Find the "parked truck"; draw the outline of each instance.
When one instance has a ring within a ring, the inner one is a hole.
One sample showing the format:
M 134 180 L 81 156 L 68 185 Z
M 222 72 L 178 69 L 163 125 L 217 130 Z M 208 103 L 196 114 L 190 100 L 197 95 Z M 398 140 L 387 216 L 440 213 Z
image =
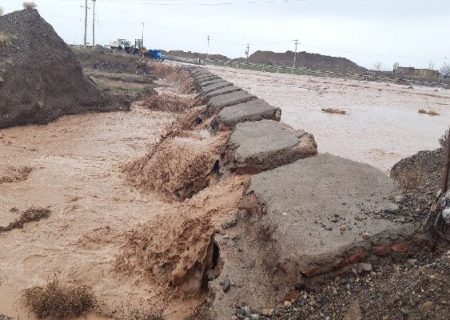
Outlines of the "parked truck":
M 164 60 L 164 56 L 160 50 L 158 50 L 150 49 L 152 50 L 148 50 L 148 56 L 152 59 L 159 60 L 163 61 Z
M 111 49 L 114 49 L 123 50 L 128 53 L 132 52 L 131 51 L 131 42 L 125 39 L 118 39 L 116 40 L 111 42 L 110 45 Z

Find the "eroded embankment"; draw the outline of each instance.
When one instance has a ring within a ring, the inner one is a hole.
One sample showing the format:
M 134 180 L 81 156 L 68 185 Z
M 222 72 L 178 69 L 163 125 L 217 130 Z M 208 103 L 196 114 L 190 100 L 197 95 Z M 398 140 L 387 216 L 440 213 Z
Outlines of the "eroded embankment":
M 164 89 L 151 101 L 152 107 L 159 106 L 166 111 L 177 112 L 177 117 L 159 143 L 153 146 L 146 156 L 122 166 L 129 182 L 145 192 L 157 191 L 165 200 L 184 200 L 177 211 L 170 215 L 166 215 L 146 225 L 131 231 L 127 238 L 127 244 L 117 259 L 116 271 L 129 274 L 143 274 L 148 281 L 156 281 L 159 285 L 166 286 L 173 296 L 199 297 L 209 287 L 208 282 L 219 276 L 220 249 L 213 239 L 223 221 L 233 219 L 247 184 L 246 172 L 259 172 L 317 154 L 317 149 L 313 136 L 303 132 L 297 132 L 288 126 L 278 123 L 281 111 L 262 100 L 256 99 L 241 89 L 223 90 L 230 87 L 217 77 L 199 70 L 172 69 L 164 64 L 157 64 L 154 68 L 169 81 L 175 81 L 178 88 L 191 87 L 197 90 L 198 94 L 189 96 L 170 93 L 177 107 L 165 107 L 168 98 Z M 249 132 L 255 129 L 250 137 L 235 130 L 241 124 L 247 124 Z M 267 144 L 267 139 L 272 134 L 272 143 Z M 192 90 L 179 89 L 185 94 Z M 265 126 L 256 131 L 259 123 Z M 234 108 L 234 112 L 230 112 L 227 108 Z M 235 170 L 242 167 L 249 170 Z M 183 85 L 184 80 L 190 85 Z
M 171 213 L 159 216 L 150 223 L 133 229 L 127 236 L 127 243 L 124 247 L 116 262 L 116 271 L 128 273 L 138 273 L 150 280 L 155 281 L 163 287 L 167 287 L 170 293 L 176 297 L 196 297 L 205 292 L 207 288 L 207 282 L 219 274 L 221 266 L 219 249 L 214 242 L 214 236 L 221 224 L 236 212 L 240 200 L 243 192 L 248 183 L 248 178 L 243 176 L 226 179 L 209 188 L 202 191 L 190 199 L 182 203 Z
M 280 122 L 281 110 L 200 68 L 178 70 L 199 93 L 195 98 L 198 103 L 180 115 L 172 130 L 145 157 L 126 166 L 125 170 L 132 184 L 158 192 L 172 200 L 185 200 L 182 205 L 190 205 L 190 210 L 181 209 L 173 220 L 167 215 L 162 220 L 132 231 L 123 250 L 117 261 L 116 271 L 145 274 L 150 280 L 167 286 L 174 295 L 198 296 L 207 289 L 213 298 L 208 305 L 214 319 L 228 319 L 237 312 L 236 305 L 243 305 L 258 309 L 269 308 L 283 301 L 284 297 L 299 284 L 310 282 L 319 277 L 336 275 L 352 268 L 366 269 L 388 260 L 391 256 L 412 254 L 430 240 L 419 231 L 417 223 L 425 213 L 412 217 L 408 214 L 414 206 L 403 202 L 404 194 L 390 178 L 380 171 L 370 166 L 327 154 L 317 156 L 317 146 L 312 134 L 295 130 Z M 252 174 L 249 184 L 243 182 L 244 174 Z M 230 201 L 215 203 L 218 199 L 230 197 Z M 213 223 L 214 217 L 219 217 L 223 224 Z M 162 74 L 171 74 L 161 65 Z

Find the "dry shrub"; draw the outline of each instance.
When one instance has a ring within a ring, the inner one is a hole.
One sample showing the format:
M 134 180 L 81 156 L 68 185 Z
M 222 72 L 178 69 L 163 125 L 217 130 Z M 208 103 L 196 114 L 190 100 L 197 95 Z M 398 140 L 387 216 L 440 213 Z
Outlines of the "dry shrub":
M 21 214 L 20 218 L 11 223 L 7 226 L 5 227 L 1 227 L 0 225 L 0 233 L 10 231 L 14 229 L 22 229 L 25 224 L 28 223 L 38 221 L 42 219 L 48 218 L 50 215 L 50 210 L 41 208 L 34 208 L 32 207 L 27 210 Z
M 22 297 L 25 304 L 35 315 L 39 319 L 66 319 L 80 316 L 92 310 L 96 306 L 96 301 L 90 289 L 85 286 L 75 286 L 61 285 L 58 279 L 53 279 L 44 286 L 42 287 L 35 287 L 24 290 Z
M 23 8 L 28 10 L 31 9 L 35 9 L 37 6 L 35 2 L 33 1 L 24 1 L 23 4 Z
M 440 115 L 440 114 L 433 110 L 430 110 L 420 109 L 419 108 L 418 113 L 423 114 L 434 116 L 436 116 Z
M 175 95 L 165 93 L 163 94 L 153 95 L 146 98 L 143 104 L 146 107 L 151 110 L 155 110 L 168 112 L 179 113 L 191 108 L 194 107 L 195 103 L 192 99 L 183 98 Z
M 334 108 L 323 108 L 322 111 L 327 113 L 338 114 L 345 115 L 346 113 L 346 111 Z
M 25 166 L 21 167 L 8 167 L 4 169 L 0 169 L 0 184 L 4 183 L 8 183 L 24 181 L 27 179 L 32 170 L 32 168 L 30 167 Z

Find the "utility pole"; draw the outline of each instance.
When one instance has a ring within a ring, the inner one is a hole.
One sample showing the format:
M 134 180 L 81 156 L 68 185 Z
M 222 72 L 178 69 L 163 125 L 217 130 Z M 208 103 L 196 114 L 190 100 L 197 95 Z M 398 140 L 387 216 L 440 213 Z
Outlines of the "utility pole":
M 85 0 L 85 19 L 84 36 L 84 47 L 88 46 L 87 45 L 87 23 L 88 7 L 88 0 Z
M 299 41 L 296 39 L 295 41 L 294 39 L 295 48 L 294 55 L 293 70 L 294 68 L 293 73 L 296 67 L 296 60 L 298 45 Z
M 249 43 L 248 45 L 247 43 L 245 54 L 246 54 L 246 59 L 248 63 L 248 61 L 250 47 Z
M 449 185 L 450 164 L 450 129 L 448 134 L 447 141 L 447 150 L 445 166 L 444 175 L 444 180 L 443 187 L 442 189 L 444 194 L 447 192 Z
M 92 46 L 94 49 L 95 45 L 95 8 L 96 0 L 92 0 L 93 4 L 93 16 L 92 33 Z
M 142 32 L 141 36 L 142 48 L 144 47 L 144 25 L 145 27 L 144 22 L 142 22 Z
M 208 61 L 209 57 L 209 49 L 210 41 L 211 39 L 209 35 L 207 37 L 207 58 L 206 58 Z

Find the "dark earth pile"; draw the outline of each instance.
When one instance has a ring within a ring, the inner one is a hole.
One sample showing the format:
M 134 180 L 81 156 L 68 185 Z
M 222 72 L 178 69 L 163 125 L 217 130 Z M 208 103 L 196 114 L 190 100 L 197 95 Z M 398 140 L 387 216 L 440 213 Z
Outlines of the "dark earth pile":
M 149 72 L 147 65 L 143 59 L 134 55 L 125 54 L 102 48 L 97 48 L 93 51 L 92 48 L 74 48 L 74 52 L 77 58 L 81 63 L 84 68 L 99 70 L 116 73 L 127 73 L 143 75 L 147 75 Z
M 297 53 L 297 67 L 301 67 L 313 70 L 332 71 L 341 73 L 350 72 L 362 74 L 368 71 L 364 68 L 359 66 L 348 59 L 339 57 L 336 57 L 304 52 Z M 286 51 L 285 53 L 278 53 L 270 51 L 257 51 L 248 57 L 249 62 L 259 64 L 264 64 L 282 66 L 292 67 L 294 56 L 294 52 L 290 51 Z
M 223 55 L 219 54 L 211 54 L 207 55 L 206 53 L 201 53 L 188 51 L 176 50 L 169 50 L 171 51 L 166 51 L 164 52 L 166 56 L 170 57 L 181 58 L 190 59 L 194 59 L 194 60 L 199 58 L 202 60 L 209 58 L 207 59 L 226 61 L 230 60 L 229 58 Z
M 112 108 L 93 83 L 83 75 L 81 66 L 71 50 L 48 23 L 42 18 L 36 10 L 29 9 L 11 13 L 0 17 L 0 33 L 2 40 L 0 44 L 0 128 L 33 123 L 38 124 L 44 124 L 64 114 L 74 114 L 89 111 L 107 111 Z
M 402 190 L 402 194 L 398 202 L 400 203 L 402 208 L 406 209 L 409 212 L 403 212 L 404 215 L 415 216 L 422 219 L 428 216 L 431 206 L 442 186 L 444 169 L 445 155 L 444 149 L 440 148 L 433 151 L 421 151 L 410 157 L 403 159 L 393 166 L 390 175 L 400 186 Z

